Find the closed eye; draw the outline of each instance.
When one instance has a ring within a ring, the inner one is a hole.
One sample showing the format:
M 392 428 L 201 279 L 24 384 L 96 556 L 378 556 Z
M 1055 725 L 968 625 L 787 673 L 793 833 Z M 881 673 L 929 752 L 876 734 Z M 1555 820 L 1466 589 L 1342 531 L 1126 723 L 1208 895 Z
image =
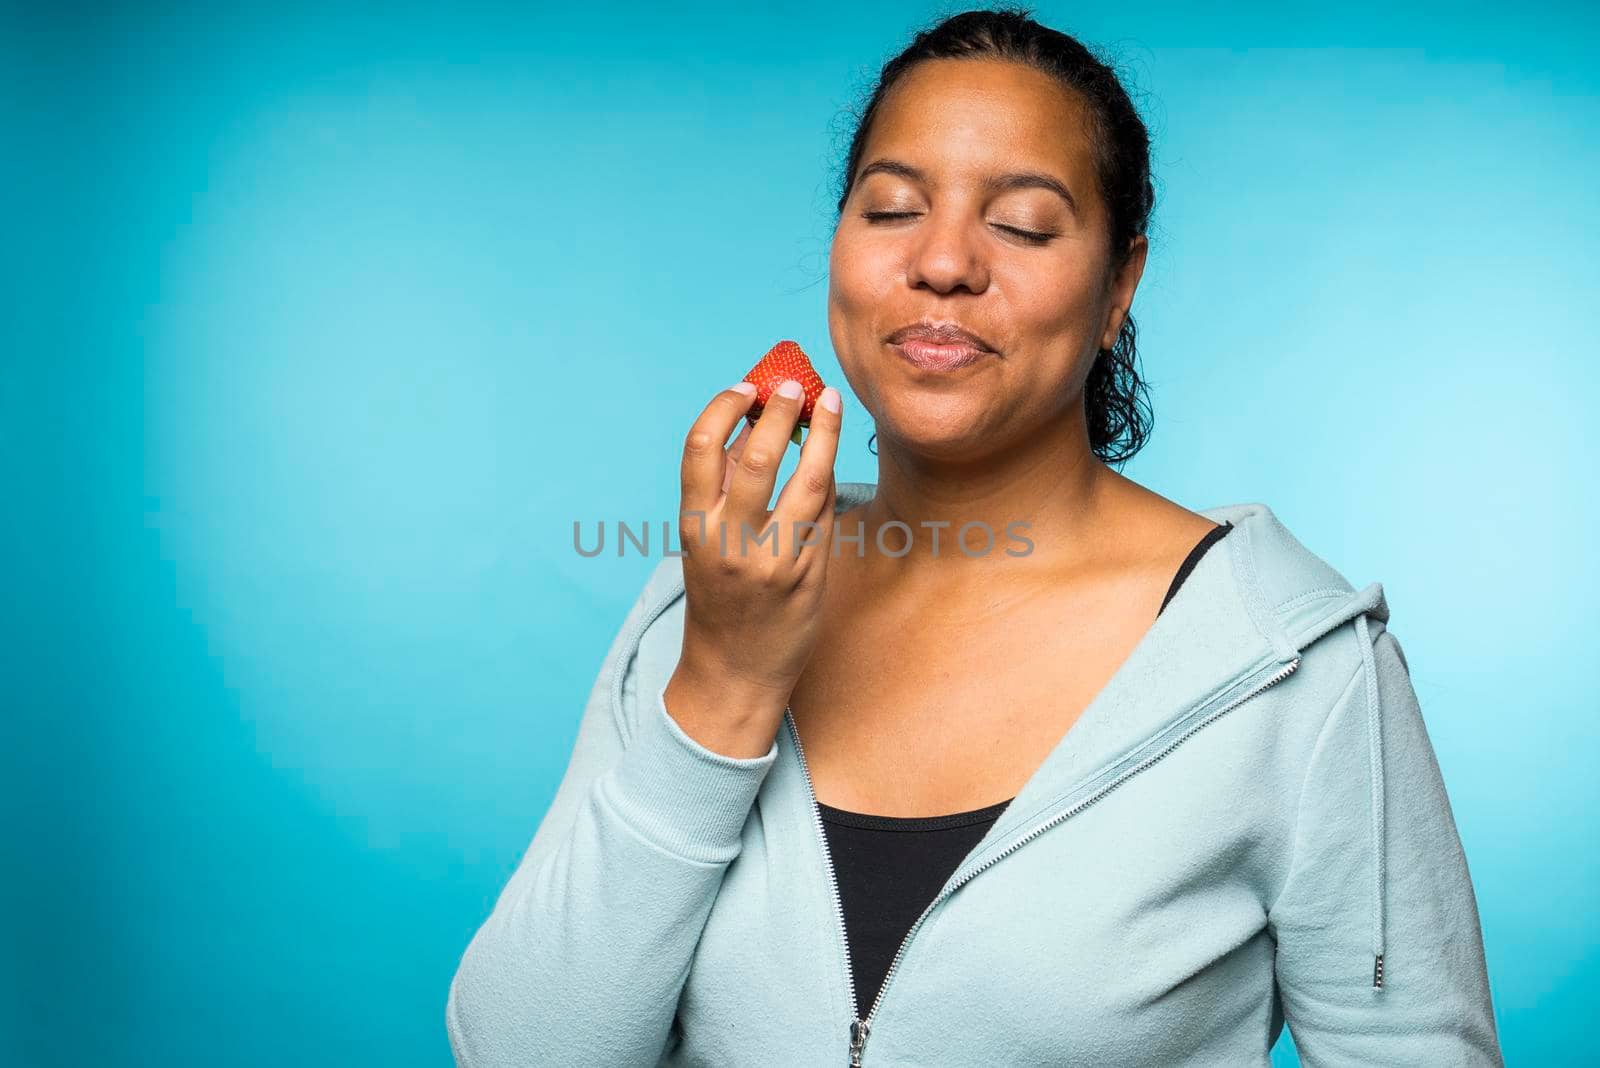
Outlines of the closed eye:
M 997 229 L 1014 235 L 1019 238 L 1034 244 L 1042 245 L 1054 238 L 1055 234 L 1030 231 L 1001 224 L 991 224 Z M 919 213 L 911 212 L 865 212 L 862 217 L 869 222 L 876 222 L 915 217 Z
M 1057 235 L 1053 234 L 1029 231 L 1000 224 L 993 224 L 997 229 L 1014 234 L 1020 238 L 1035 244 L 1043 245 Z

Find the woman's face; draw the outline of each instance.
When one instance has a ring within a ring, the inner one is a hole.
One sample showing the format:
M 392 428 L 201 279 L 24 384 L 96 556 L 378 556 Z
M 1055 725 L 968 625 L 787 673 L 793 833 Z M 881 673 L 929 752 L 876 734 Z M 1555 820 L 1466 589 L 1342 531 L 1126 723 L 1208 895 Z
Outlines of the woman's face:
M 830 337 L 852 389 L 875 418 L 879 437 L 931 458 L 969 461 L 1047 428 L 1083 433 L 1081 415 L 1070 425 L 1066 417 L 1081 408 L 1082 385 L 1099 350 L 1112 347 L 1144 265 L 1143 238 L 1118 278 L 1109 277 L 1108 229 L 1085 124 L 1087 112 L 1075 94 L 1030 67 L 991 60 L 936 60 L 919 63 L 883 98 L 831 246 L 829 304 Z M 898 328 L 924 320 L 955 323 L 987 342 L 993 353 L 955 370 L 930 370 L 914 365 L 887 340 Z M 1040 175 L 1061 184 L 1072 200 L 1037 180 L 1006 180 L 1015 175 Z

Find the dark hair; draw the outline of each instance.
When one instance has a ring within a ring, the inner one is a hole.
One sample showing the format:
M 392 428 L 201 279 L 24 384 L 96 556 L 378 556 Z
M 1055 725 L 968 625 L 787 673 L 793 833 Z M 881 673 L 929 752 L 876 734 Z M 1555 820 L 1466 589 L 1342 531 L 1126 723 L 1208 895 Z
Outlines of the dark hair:
M 852 188 L 869 130 L 885 95 L 914 65 L 925 60 L 947 58 L 999 59 L 1023 63 L 1051 76 L 1085 100 L 1091 117 L 1090 134 L 1100 190 L 1109 214 L 1109 244 L 1113 270 L 1125 260 L 1132 237 L 1146 233 L 1155 198 L 1150 172 L 1148 130 L 1114 71 L 1075 38 L 1034 21 L 1025 8 L 1003 8 L 996 10 L 972 10 L 953 15 L 918 33 L 910 45 L 883 66 L 876 84 L 857 119 L 839 185 L 836 227 Z M 1120 464 L 1132 457 L 1148 440 L 1153 420 L 1147 397 L 1148 390 L 1137 369 L 1136 328 L 1131 312 L 1125 317 L 1112 350 L 1101 350 L 1084 384 L 1084 398 L 1091 449 L 1106 463 Z

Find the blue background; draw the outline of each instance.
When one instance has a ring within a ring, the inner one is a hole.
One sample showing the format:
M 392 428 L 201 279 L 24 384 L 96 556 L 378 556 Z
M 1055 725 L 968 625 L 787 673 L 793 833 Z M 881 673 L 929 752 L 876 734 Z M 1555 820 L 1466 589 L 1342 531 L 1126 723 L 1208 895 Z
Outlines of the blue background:
M 797 338 L 840 383 L 825 324 L 827 242 L 847 109 L 915 28 L 950 6 L 804 3 L 765 10 L 499 6 L 100 12 L 8 6 L 0 17 L 7 277 L 0 309 L 7 602 L 0 774 L 6 786 L 2 1061 L 11 1064 L 448 1064 L 442 1013 L 450 975 L 553 797 L 603 652 L 655 558 L 576 555 L 571 523 L 675 517 L 680 441 L 695 413 L 779 336 Z M 1590 1064 L 1600 1048 L 1584 1016 L 1600 992 L 1600 721 L 1592 672 L 1597 385 L 1600 120 L 1596 7 L 1524 4 L 1325 7 L 1041 4 L 1040 20 L 1107 48 L 1130 73 L 1155 137 L 1158 202 L 1151 260 L 1135 306 L 1157 430 L 1126 474 L 1190 507 L 1259 500 L 1356 584 L 1383 581 L 1447 783 L 1477 888 L 1501 1037 L 1512 1064 Z M 840 479 L 875 480 L 869 421 L 849 395 Z

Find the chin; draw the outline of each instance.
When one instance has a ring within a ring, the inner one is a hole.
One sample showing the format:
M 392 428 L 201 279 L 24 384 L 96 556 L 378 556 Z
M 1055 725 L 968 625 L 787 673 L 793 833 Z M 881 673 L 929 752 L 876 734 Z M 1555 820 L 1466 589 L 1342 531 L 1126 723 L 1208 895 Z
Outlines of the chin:
M 992 435 L 981 426 L 970 411 L 937 413 L 933 411 L 914 412 L 902 409 L 885 418 L 878 419 L 876 432 L 880 441 L 891 438 L 899 447 L 921 455 L 943 459 L 957 459 L 981 454 L 987 451 Z

